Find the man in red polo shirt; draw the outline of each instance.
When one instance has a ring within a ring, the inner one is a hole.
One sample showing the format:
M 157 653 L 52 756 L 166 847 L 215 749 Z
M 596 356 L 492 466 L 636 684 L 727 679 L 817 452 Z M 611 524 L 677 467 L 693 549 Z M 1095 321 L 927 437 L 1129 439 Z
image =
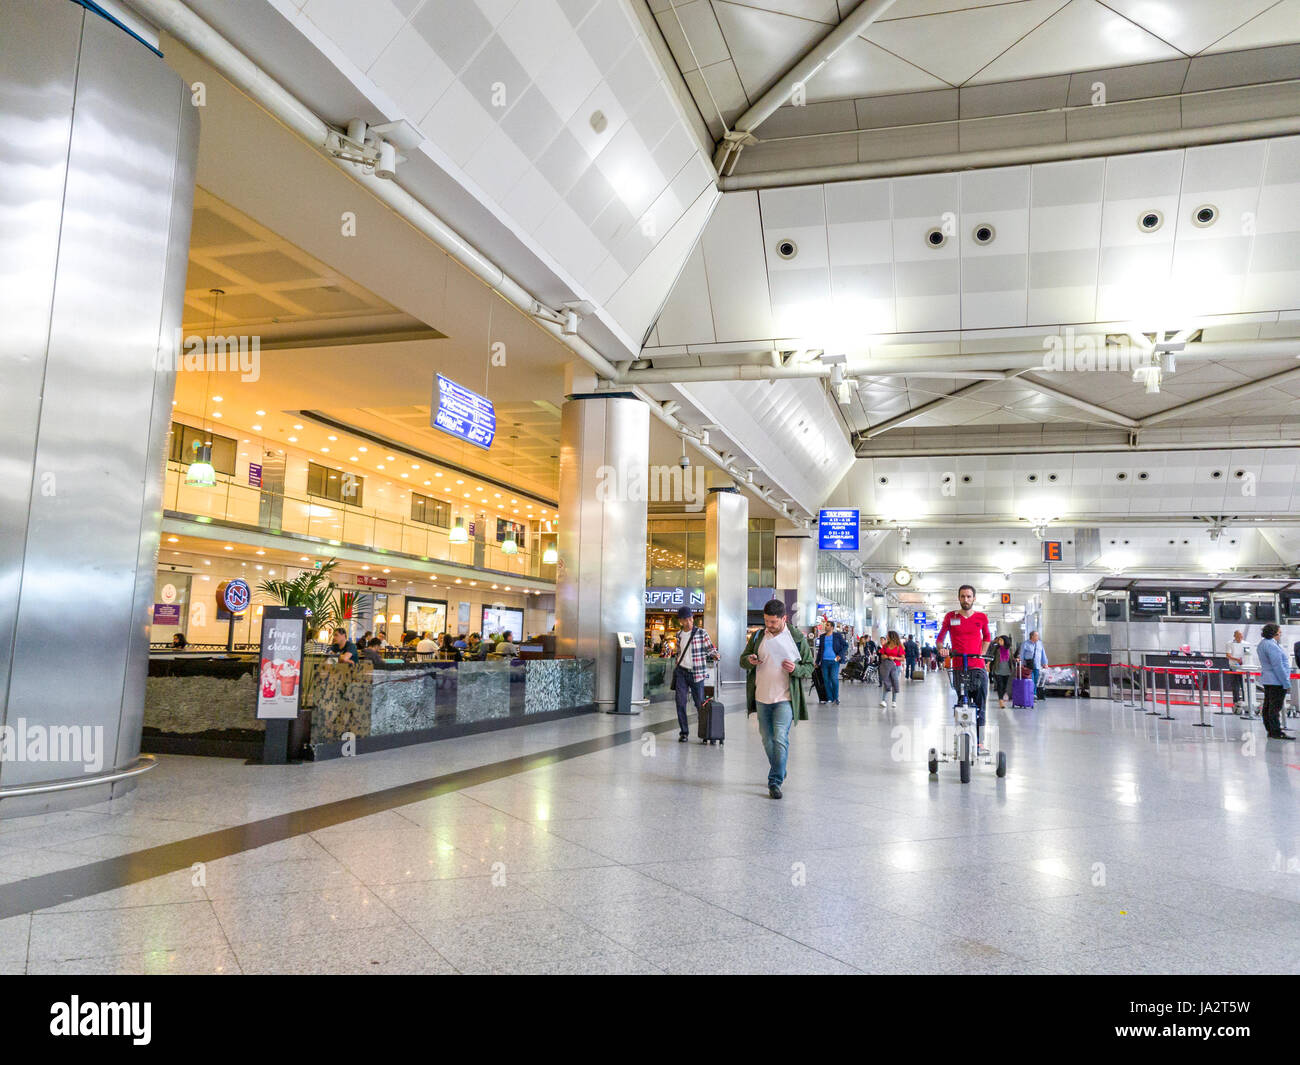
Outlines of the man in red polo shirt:
M 958 589 L 959 610 L 947 612 L 935 643 L 942 648 L 945 635 L 949 638 L 952 653 L 949 657 L 950 677 L 955 689 L 959 670 L 966 670 L 966 689 L 970 701 L 977 709 L 977 734 L 978 754 L 988 753 L 983 744 L 983 733 L 987 692 L 987 677 L 983 656 L 992 638 L 987 617 L 984 613 L 974 611 L 975 589 L 969 585 L 963 585 Z

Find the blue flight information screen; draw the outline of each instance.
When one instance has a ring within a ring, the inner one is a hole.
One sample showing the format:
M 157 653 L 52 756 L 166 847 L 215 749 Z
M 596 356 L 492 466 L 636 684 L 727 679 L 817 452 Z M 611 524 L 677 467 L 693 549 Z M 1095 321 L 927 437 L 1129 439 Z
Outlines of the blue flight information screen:
M 819 513 L 819 548 L 823 550 L 837 550 L 855 551 L 859 549 L 859 509 L 821 509 Z
M 433 407 L 435 412 L 432 426 L 486 450 L 490 448 L 494 438 L 496 425 L 494 406 L 492 401 L 469 390 L 439 373 L 436 377 Z

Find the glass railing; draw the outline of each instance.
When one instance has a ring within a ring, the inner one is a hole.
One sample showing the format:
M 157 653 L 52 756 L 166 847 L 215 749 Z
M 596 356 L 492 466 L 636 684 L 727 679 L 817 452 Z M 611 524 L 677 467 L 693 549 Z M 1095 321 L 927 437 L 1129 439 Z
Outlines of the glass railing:
M 396 517 L 388 513 L 340 504 L 321 497 L 306 497 L 277 493 L 237 483 L 219 475 L 216 484 L 208 488 L 184 484 L 184 465 L 168 463 L 163 506 L 166 511 L 322 540 L 331 546 L 349 545 L 436 561 L 554 581 L 556 566 L 542 563 L 540 552 L 528 552 L 522 544 L 517 553 L 507 554 L 496 542 L 451 544 L 448 530 Z M 271 515 L 278 505 L 280 517 L 278 530 L 272 524 Z

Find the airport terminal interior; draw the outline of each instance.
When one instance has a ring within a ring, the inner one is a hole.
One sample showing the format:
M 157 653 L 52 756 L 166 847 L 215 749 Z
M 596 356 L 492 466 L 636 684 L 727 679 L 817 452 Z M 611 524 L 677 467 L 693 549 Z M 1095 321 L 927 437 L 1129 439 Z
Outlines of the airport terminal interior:
M 677 974 L 1260 975 L 1300 971 L 1300 136 L 1300 0 L 6 0 L 0 13 L 0 780 L 0 975 L 311 974 Z

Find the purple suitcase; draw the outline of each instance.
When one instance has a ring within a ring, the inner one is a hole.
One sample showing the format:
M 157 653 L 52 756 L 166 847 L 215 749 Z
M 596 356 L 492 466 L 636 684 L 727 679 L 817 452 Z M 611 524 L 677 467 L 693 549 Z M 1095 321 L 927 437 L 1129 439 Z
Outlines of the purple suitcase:
M 1013 708 L 1027 708 L 1032 709 L 1034 705 L 1034 688 L 1032 678 L 1017 678 L 1012 679 L 1011 691 Z

